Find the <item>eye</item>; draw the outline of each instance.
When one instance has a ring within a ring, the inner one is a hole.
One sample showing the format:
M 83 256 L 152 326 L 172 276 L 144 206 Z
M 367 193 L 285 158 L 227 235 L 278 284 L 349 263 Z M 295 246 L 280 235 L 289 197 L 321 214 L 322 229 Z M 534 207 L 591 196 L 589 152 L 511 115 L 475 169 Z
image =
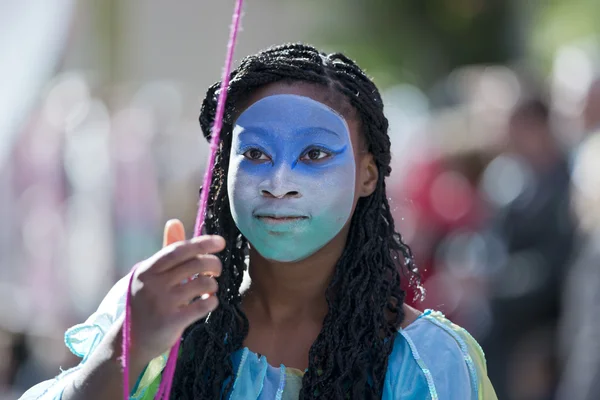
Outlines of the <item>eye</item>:
M 317 161 L 322 160 L 331 156 L 331 153 L 321 149 L 317 148 L 312 148 L 307 151 L 302 155 L 300 159 L 303 161 Z
M 255 148 L 251 148 L 244 152 L 243 154 L 247 159 L 255 161 L 260 161 L 269 160 L 269 158 L 266 154 L 259 150 Z

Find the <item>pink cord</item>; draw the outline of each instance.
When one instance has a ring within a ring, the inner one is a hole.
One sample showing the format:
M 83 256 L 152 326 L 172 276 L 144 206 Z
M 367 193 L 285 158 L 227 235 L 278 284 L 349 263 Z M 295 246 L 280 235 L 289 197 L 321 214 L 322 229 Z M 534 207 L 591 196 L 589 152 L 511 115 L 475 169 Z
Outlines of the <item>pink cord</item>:
M 207 205 L 212 179 L 214 164 L 222 127 L 228 89 L 234 50 L 240 25 L 243 0 L 237 0 L 234 12 L 228 45 L 227 54 L 218 100 L 214 124 L 212 130 L 209 158 L 205 175 L 194 232 L 194 236 L 201 235 L 205 217 Z M 124 399 L 129 399 L 130 392 L 129 385 L 129 351 L 131 344 L 131 311 L 130 307 L 131 289 L 135 268 L 134 266 L 129 283 L 125 308 L 125 319 L 123 329 L 122 362 L 124 377 L 123 381 Z M 169 399 L 180 345 L 179 339 L 170 351 L 159 388 L 155 399 Z
M 128 285 L 128 289 L 126 298 L 125 313 L 125 319 L 122 332 L 122 358 L 121 360 L 123 369 L 124 379 L 123 381 L 124 399 L 129 399 L 129 351 L 131 343 L 131 339 L 130 335 L 131 331 L 131 311 L 130 307 L 131 289 L 136 265 L 132 270 Z
M 200 200 L 200 204 L 195 227 L 194 236 L 201 235 L 207 204 L 211 184 L 215 158 L 218 146 L 223 120 L 226 103 L 227 93 L 227 89 L 229 85 L 229 77 L 233 58 L 233 54 L 239 28 L 243 0 L 238 0 L 234 11 L 232 24 L 228 46 L 228 52 L 223 73 L 214 124 L 212 131 L 209 157 Z

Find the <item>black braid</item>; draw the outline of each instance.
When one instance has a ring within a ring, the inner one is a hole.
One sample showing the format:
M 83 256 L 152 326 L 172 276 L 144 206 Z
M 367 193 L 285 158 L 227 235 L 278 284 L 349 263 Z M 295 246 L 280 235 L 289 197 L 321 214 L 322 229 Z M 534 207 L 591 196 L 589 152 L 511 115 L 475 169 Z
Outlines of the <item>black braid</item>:
M 223 235 L 228 246 L 220 255 L 223 265 L 223 274 L 218 278 L 220 306 L 208 318 L 192 325 L 184 334 L 181 356 L 178 361 L 172 399 L 217 399 L 230 393 L 234 375 L 231 354 L 242 347 L 250 324 L 241 309 L 240 287 L 244 270 L 248 244 L 235 225 L 230 211 L 226 180 L 230 149 L 232 124 L 237 104 L 241 104 L 258 88 L 276 82 L 307 82 L 322 86 L 335 95 L 341 94 L 339 103 L 349 103 L 361 122 L 362 134 L 380 172 L 375 192 L 359 200 L 352 219 L 346 247 L 338 263 L 326 295 L 329 308 L 320 333 L 310 350 L 308 371 L 304 376 L 300 398 L 305 399 L 321 398 L 332 399 L 381 399 L 389 355 L 392 350 L 397 329 L 405 317 L 402 308 L 405 294 L 400 287 L 400 268 L 412 278 L 416 276 L 412 253 L 395 230 L 385 189 L 385 177 L 389 176 L 391 159 L 387 120 L 384 115 L 382 99 L 375 85 L 355 63 L 341 54 L 326 55 L 309 46 L 301 44 L 289 44 L 271 48 L 244 59 L 231 76 L 225 120 L 212 183 L 206 227 L 207 233 Z M 209 137 L 216 110 L 219 82 L 209 88 L 201 109 L 200 123 L 205 136 Z

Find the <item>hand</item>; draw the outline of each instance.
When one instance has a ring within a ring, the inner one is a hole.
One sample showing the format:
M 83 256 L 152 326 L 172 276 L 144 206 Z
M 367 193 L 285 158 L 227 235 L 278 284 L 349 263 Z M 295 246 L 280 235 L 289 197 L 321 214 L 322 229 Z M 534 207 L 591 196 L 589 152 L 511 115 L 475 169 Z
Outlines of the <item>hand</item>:
M 220 276 L 222 267 L 219 258 L 211 253 L 218 253 L 225 248 L 225 240 L 219 236 L 202 236 L 185 241 L 184 227 L 179 220 L 171 220 L 165 225 L 163 249 L 138 265 L 134 273 L 131 292 L 132 340 L 131 354 L 138 362 L 145 363 L 162 354 L 172 347 L 181 336 L 186 328 L 194 322 L 205 317 L 219 305 L 216 295 L 218 287 L 215 277 Z

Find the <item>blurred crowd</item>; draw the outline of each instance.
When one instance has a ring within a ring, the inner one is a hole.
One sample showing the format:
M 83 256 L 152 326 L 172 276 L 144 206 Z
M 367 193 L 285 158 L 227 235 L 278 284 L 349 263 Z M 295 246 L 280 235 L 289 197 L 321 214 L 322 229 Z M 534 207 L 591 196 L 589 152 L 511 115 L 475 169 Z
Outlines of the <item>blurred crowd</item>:
M 389 186 L 394 200 L 401 203 L 394 214 L 400 231 L 411 245 L 420 267 L 424 288 L 409 289 L 409 302 L 417 307 L 443 310 L 455 323 L 467 328 L 485 350 L 490 378 L 500 399 L 596 399 L 600 390 L 600 326 L 595 316 L 600 306 L 600 108 L 600 80 L 590 73 L 585 85 L 574 87 L 573 80 L 547 82 L 521 70 L 487 66 L 466 68 L 456 73 L 445 85 L 453 90 L 453 106 L 435 110 L 416 133 L 428 138 L 406 148 L 400 180 L 392 179 Z
M 582 81 L 579 70 L 557 71 L 551 79 L 506 66 L 469 66 L 453 72 L 429 94 L 405 84 L 382 91 L 391 128 L 394 166 L 387 185 L 397 228 L 413 250 L 421 277 L 421 285 L 406 283 L 407 302 L 420 309 L 435 308 L 472 333 L 485 350 L 490 376 L 500 399 L 531 400 L 559 399 L 592 400 L 600 391 L 600 323 L 595 317 L 600 305 L 600 82 L 590 64 Z M 177 84 L 164 81 L 146 83 L 134 92 L 96 86 L 91 76 L 75 71 L 59 75 L 51 82 L 18 137 L 7 164 L 0 170 L 0 359 L 0 398 L 12 399 L 37 382 L 48 379 L 79 361 L 63 344 L 63 331 L 91 315 L 109 288 L 137 262 L 159 249 L 164 221 L 179 217 L 191 231 L 207 148 L 197 122 L 182 113 L 182 93 Z

